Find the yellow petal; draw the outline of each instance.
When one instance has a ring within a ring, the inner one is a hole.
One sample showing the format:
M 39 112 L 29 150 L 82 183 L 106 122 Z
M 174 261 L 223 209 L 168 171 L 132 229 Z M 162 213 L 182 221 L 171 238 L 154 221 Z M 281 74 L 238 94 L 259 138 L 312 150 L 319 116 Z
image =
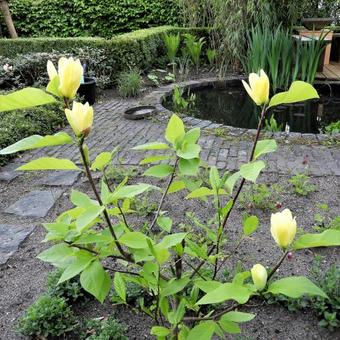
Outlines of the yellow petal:
M 262 291 L 265 287 L 267 282 L 267 277 L 268 277 L 266 268 L 260 264 L 257 264 L 252 267 L 251 272 L 253 282 L 258 291 Z
M 52 61 L 50 60 L 48 60 L 47 65 L 47 69 L 48 75 L 50 80 L 53 80 L 58 74 L 56 69 Z

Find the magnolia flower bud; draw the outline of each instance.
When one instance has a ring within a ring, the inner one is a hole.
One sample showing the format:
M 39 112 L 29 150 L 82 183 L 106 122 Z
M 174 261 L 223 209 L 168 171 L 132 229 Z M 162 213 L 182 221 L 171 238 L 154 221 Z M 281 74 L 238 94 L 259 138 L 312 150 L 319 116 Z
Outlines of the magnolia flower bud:
M 252 267 L 251 272 L 253 282 L 258 291 L 262 291 L 265 287 L 267 282 L 267 271 L 264 266 L 260 265 L 262 264 L 257 264 Z
M 271 233 L 273 237 L 276 242 L 281 248 L 286 249 L 292 242 L 294 240 L 297 229 L 297 224 L 295 218 L 293 218 L 291 211 L 288 209 L 286 209 L 281 212 L 276 213 L 271 215 Z
M 93 108 L 87 103 L 84 105 L 77 102 L 73 102 L 73 106 L 72 110 L 65 109 L 66 116 L 68 121 L 72 128 L 76 136 L 80 137 L 82 135 L 86 137 L 90 132 L 93 122 Z
M 269 79 L 264 70 L 261 70 L 259 75 L 255 73 L 251 73 L 249 76 L 249 86 L 243 79 L 242 82 L 244 87 L 249 95 L 256 104 L 256 105 L 261 106 L 264 104 L 268 103 L 269 99 L 269 90 L 270 88 Z
M 53 80 L 57 76 L 59 76 L 59 86 L 58 90 L 59 90 L 61 96 L 70 99 L 74 98 L 80 85 L 81 80 L 83 76 L 83 68 L 78 58 L 76 61 L 72 58 L 67 58 L 63 57 L 59 59 L 58 66 L 58 73 L 52 62 L 48 60 L 47 66 L 47 70 L 50 80 Z

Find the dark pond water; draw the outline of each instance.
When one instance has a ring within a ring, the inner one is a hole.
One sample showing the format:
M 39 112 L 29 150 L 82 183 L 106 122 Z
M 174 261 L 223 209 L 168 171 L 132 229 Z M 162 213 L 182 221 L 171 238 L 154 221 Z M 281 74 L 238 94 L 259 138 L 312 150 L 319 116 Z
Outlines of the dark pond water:
M 255 106 L 250 98 L 241 86 L 234 86 L 226 89 L 218 89 L 211 87 L 190 90 L 190 92 L 196 95 L 195 106 L 190 110 L 189 114 L 197 118 L 205 119 L 226 125 L 243 128 L 256 128 L 258 122 L 259 108 Z M 314 133 L 319 133 L 321 128 L 335 121 L 340 120 L 340 88 L 332 88 L 332 95 L 328 86 L 322 86 L 318 88 L 321 99 L 320 101 L 310 101 L 277 108 L 269 113 L 269 117 L 272 113 L 281 126 L 283 131 L 288 123 L 291 132 Z M 172 98 L 170 96 L 163 105 L 167 108 L 173 110 Z

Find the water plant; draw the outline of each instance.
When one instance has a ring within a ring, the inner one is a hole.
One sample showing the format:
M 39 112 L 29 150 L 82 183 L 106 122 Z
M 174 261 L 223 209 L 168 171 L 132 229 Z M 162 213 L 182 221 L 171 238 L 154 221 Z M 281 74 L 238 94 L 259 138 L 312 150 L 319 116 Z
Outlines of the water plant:
M 203 37 L 199 39 L 195 36 L 191 34 L 185 34 L 184 37 L 185 44 L 185 48 L 193 63 L 196 67 L 196 73 L 198 73 L 200 64 L 200 60 L 202 52 L 202 49 L 205 43 L 205 38 L 203 38 Z
M 1 154 L 49 146 L 64 145 L 78 148 L 82 162 L 81 167 L 68 159 L 45 157 L 33 160 L 19 167 L 18 171 L 68 170 L 83 171 L 87 177 L 93 196 L 73 189 L 70 196 L 74 207 L 58 216 L 55 223 L 44 223 L 48 239 L 53 241 L 52 246 L 38 255 L 39 259 L 62 269 L 61 283 L 79 275 L 82 288 L 101 302 L 108 296 L 112 283 L 121 303 L 128 305 L 126 288 L 129 281 L 136 283 L 151 296 L 150 301 L 140 300 L 139 309 L 152 318 L 154 324 L 149 333 L 161 339 L 211 340 L 214 334 L 222 338 L 228 333 L 241 333 L 240 324 L 254 319 L 256 315 L 246 311 L 246 303 L 267 293 L 295 298 L 305 295 L 329 298 L 324 291 L 305 276 L 286 276 L 280 272 L 281 279 L 276 278 L 277 271 L 290 252 L 313 247 L 340 245 L 340 233 L 336 230 L 328 230 L 322 233 L 296 235 L 297 222 L 291 211 L 286 209 L 271 216 L 272 245 L 277 244 L 278 260 L 271 262 L 271 271 L 255 261 L 251 268 L 229 271 L 236 274 L 226 282 L 219 279 L 219 274 L 227 264 L 231 266 L 230 259 L 239 245 L 229 242 L 228 232 L 231 227 L 229 217 L 234 210 L 246 181 L 255 182 L 266 165 L 261 156 L 278 149 L 274 139 L 259 140 L 266 113 L 274 106 L 318 97 L 316 90 L 309 84 L 302 82 L 294 82 L 286 93 L 269 97 L 269 79 L 261 72 L 261 76 L 252 74 L 248 92 L 262 111 L 248 161 L 235 173 L 222 173 L 214 166 L 210 167 L 208 183 L 199 180 L 196 188 L 186 184 L 195 180 L 201 165 L 199 140 L 200 128 L 186 129 L 179 115 L 173 114 L 167 124 L 164 141 L 156 141 L 134 147 L 135 152 L 153 151 L 152 155 L 146 154 L 143 163 L 149 165 L 143 175 L 161 179 L 167 183 L 163 189 L 148 183 L 127 184 L 127 178 L 117 185 L 110 185 L 103 176 L 97 184 L 92 174 L 95 170 L 99 175 L 112 160 L 111 152 L 100 153 L 92 162 L 87 142 L 90 137 L 94 113 L 86 106 L 71 105 L 72 97 L 63 97 L 68 120 L 74 133 L 72 137 L 64 131 L 52 136 L 32 136 L 0 151 Z M 169 212 L 164 212 L 164 203 L 168 196 L 185 190 L 187 200 L 204 198 L 209 208 L 214 209 L 212 216 L 208 218 L 211 224 L 202 228 L 203 238 L 196 235 L 195 229 L 187 228 Z M 160 196 L 158 209 L 148 229 L 133 227 L 126 218 L 130 211 L 129 204 L 130 200 L 148 191 L 158 191 Z M 69 72 L 70 79 L 62 84 L 58 75 L 53 76 L 48 86 L 48 91 L 61 98 L 62 87 L 77 87 L 80 83 L 73 72 Z M 0 110 L 5 111 L 27 104 L 25 96 L 18 92 L 5 97 Z M 260 224 L 256 216 L 249 216 L 243 220 L 242 228 L 244 237 L 252 238 Z M 34 99 L 34 105 L 52 101 L 53 97 L 38 90 Z M 159 227 L 161 232 L 153 232 L 155 226 Z
M 216 59 L 216 53 L 217 53 L 215 49 L 208 48 L 206 54 L 207 52 L 207 58 L 210 66 L 213 66 Z
M 167 56 L 169 61 L 172 66 L 172 73 L 175 74 L 176 68 L 176 56 L 179 49 L 180 43 L 180 37 L 179 32 L 177 35 L 171 34 L 165 34 L 163 38 L 164 43 L 166 48 Z

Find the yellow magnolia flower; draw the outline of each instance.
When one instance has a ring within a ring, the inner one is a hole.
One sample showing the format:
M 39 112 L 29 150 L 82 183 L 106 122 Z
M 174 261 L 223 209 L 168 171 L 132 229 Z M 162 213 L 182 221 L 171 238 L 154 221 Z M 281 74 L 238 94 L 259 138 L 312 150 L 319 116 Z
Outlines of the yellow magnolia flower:
M 244 87 L 249 95 L 256 104 L 256 105 L 261 106 L 264 104 L 268 103 L 269 99 L 269 92 L 270 86 L 269 79 L 264 70 L 261 70 L 259 75 L 255 73 L 251 73 L 249 76 L 249 84 L 243 80 L 242 81 Z
M 264 266 L 260 265 L 262 264 L 257 264 L 252 267 L 251 272 L 253 282 L 258 291 L 262 291 L 265 287 L 267 282 L 267 271 Z
M 297 229 L 297 224 L 295 218 L 293 218 L 291 211 L 288 209 L 286 209 L 281 212 L 276 213 L 271 215 L 271 233 L 274 239 L 279 246 L 283 248 L 287 248 L 291 244 L 295 237 Z
M 66 98 L 70 99 L 74 98 L 80 85 L 81 80 L 83 76 L 83 69 L 79 59 L 75 60 L 72 58 L 67 58 L 63 57 L 59 59 L 58 66 L 58 73 L 52 62 L 48 61 L 47 65 L 47 69 L 50 80 L 53 80 L 55 76 L 59 75 L 59 89 L 60 95 Z
M 66 117 L 76 136 L 84 135 L 86 137 L 90 132 L 93 122 L 93 108 L 87 103 L 84 105 L 77 102 L 73 102 L 72 110 L 65 109 Z

